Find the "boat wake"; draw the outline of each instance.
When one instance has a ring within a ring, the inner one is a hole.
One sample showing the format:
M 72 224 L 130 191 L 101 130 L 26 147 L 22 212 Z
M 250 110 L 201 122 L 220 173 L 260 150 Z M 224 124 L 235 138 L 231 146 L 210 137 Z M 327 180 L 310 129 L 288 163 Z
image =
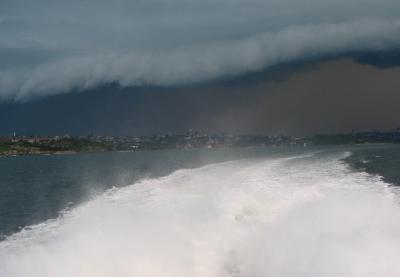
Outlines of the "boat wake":
M 187 170 L 179 170 L 167 177 L 145 180 L 130 186 L 111 190 L 91 201 L 63 214 L 58 218 L 23 230 L 0 243 L 0 276 L 11 277 L 17 276 L 50 277 L 92 276 L 97 277 L 115 276 L 176 277 L 280 276 L 395 277 L 400 276 L 400 264 L 397 260 L 400 255 L 400 209 L 396 196 L 380 178 L 353 171 L 340 161 L 346 154 L 331 153 L 279 158 L 233 161 Z

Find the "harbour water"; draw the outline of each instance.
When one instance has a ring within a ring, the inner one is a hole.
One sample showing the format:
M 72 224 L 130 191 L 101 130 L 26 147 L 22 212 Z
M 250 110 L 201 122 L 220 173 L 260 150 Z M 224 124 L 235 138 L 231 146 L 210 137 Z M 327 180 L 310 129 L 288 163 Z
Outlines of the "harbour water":
M 400 276 L 400 265 L 396 260 L 400 253 L 400 207 L 398 195 L 400 147 L 396 145 L 362 145 L 364 146 L 304 147 L 180 150 L 47 156 L 15 157 L 0 159 L 0 231 L 2 238 L 0 245 L 0 276 L 184 276 L 363 276 Z

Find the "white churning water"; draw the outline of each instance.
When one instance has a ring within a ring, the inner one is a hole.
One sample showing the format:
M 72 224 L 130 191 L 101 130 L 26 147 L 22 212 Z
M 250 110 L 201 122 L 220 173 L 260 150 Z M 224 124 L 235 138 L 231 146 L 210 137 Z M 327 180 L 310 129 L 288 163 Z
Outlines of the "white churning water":
M 146 180 L 124 188 L 114 189 L 95 199 L 61 215 L 58 219 L 48 221 L 21 231 L 0 243 L 0 277 L 28 276 L 37 277 L 126 277 L 225 277 L 229 276 L 258 277 L 280 277 L 293 276 L 323 277 L 327 276 L 344 277 L 396 277 L 400 276 L 400 208 L 396 197 L 388 186 L 377 177 L 351 170 L 339 160 L 346 154 L 318 154 L 285 158 L 242 160 L 211 165 L 196 169 L 180 170 L 166 177 Z

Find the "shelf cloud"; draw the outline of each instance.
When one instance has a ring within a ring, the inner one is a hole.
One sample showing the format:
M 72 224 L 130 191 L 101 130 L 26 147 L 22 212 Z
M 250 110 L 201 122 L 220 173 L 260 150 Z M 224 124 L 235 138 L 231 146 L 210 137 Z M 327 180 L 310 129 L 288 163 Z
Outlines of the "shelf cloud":
M 376 1 L 368 0 L 327 1 L 319 0 L 249 0 L 202 0 L 116 0 L 112 1 L 92 0 L 81 1 L 76 0 L 64 1 L 37 0 L 33 1 L 5 0 L 0 5 L 0 100 L 13 101 L 26 101 L 36 97 L 64 93 L 74 90 L 85 90 L 109 83 L 116 83 L 122 86 L 154 85 L 171 86 L 199 83 L 261 70 L 277 64 L 304 59 L 364 51 L 388 51 L 400 47 L 400 2 L 389 0 Z

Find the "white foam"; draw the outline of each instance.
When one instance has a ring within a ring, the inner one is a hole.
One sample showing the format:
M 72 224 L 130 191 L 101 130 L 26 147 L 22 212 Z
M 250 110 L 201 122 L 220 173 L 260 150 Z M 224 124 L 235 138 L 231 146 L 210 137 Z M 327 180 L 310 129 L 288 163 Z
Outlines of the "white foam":
M 45 277 L 161 276 L 165 277 L 286 276 L 336 276 L 341 277 L 400 276 L 400 264 L 396 261 L 400 254 L 400 208 L 387 185 L 379 179 L 363 173 L 352 172 L 334 155 L 327 157 L 319 155 L 265 160 L 244 160 L 213 165 L 191 170 L 180 170 L 164 178 L 148 180 L 120 189 L 113 189 L 102 196 L 67 213 L 58 219 L 44 223 L 14 235 L 0 244 L 0 277 L 24 276 Z

